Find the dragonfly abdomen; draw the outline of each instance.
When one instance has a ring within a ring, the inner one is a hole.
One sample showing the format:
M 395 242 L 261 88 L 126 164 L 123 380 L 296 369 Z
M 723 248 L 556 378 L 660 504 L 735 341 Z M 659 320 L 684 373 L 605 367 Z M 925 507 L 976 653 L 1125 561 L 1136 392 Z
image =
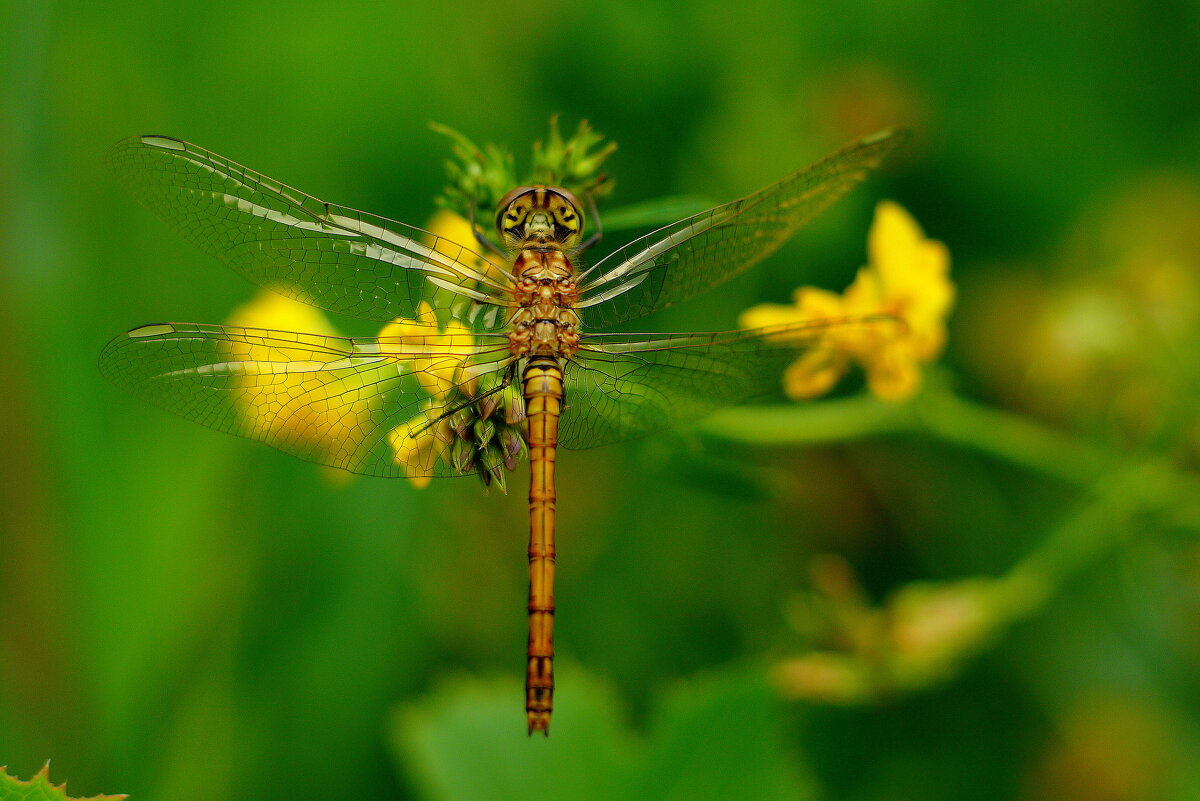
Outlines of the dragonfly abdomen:
M 531 474 L 529 497 L 530 525 L 529 564 L 530 568 L 529 619 L 529 636 L 527 653 L 526 704 L 528 732 L 541 731 L 548 735 L 553 695 L 553 648 L 555 547 L 554 542 L 556 497 L 554 475 L 559 418 L 564 398 L 562 369 L 559 360 L 552 356 L 533 356 L 522 373 L 522 388 L 526 406 Z

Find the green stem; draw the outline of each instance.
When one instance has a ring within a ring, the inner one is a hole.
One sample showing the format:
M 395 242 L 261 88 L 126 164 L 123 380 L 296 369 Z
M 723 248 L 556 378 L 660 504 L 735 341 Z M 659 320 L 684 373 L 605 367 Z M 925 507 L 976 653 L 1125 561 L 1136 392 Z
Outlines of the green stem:
M 917 428 L 944 441 L 985 453 L 1033 471 L 1049 475 L 1064 481 L 1086 487 L 1120 464 L 1122 460 L 1118 455 L 1068 434 L 1034 422 L 1020 416 L 972 402 L 948 393 L 922 395 L 911 405 L 918 421 Z
M 925 434 L 959 446 L 984 453 L 1022 467 L 1087 489 L 1107 473 L 1131 463 L 1130 457 L 1024 418 L 944 392 L 928 392 L 905 404 L 890 403 L 868 396 L 808 404 L 732 408 L 713 415 L 698 427 L 700 434 L 727 441 L 760 446 L 787 446 L 833 444 L 892 434 Z M 1163 462 L 1157 466 L 1181 481 L 1200 490 L 1195 476 L 1180 472 Z
M 1153 465 L 1136 465 L 1103 477 L 1094 484 L 1089 498 L 1061 523 L 1050 531 L 1033 550 L 1011 568 L 1002 579 L 1004 601 L 1010 620 L 1033 614 L 1072 576 L 1119 548 L 1135 528 L 1132 524 L 1139 515 L 1170 502 L 1167 498 L 1161 497 L 1162 475 Z
M 861 396 L 849 399 L 829 401 L 808 405 L 794 405 L 738 407 L 721 411 L 706 419 L 697 429 L 701 434 L 733 442 L 763 446 L 789 446 L 831 444 L 909 430 L 915 428 L 916 420 L 910 406 L 884 403 L 870 396 Z
M 703 435 L 746 444 L 795 446 L 839 443 L 889 434 L 923 434 L 988 455 L 1077 486 L 1087 492 L 1088 498 L 1074 514 L 1050 532 L 1037 548 L 1013 567 L 1003 579 L 1011 617 L 1022 616 L 1036 610 L 1065 579 L 1122 544 L 1135 518 L 1150 511 L 1162 515 L 1168 523 L 1200 529 L 1200 478 L 1160 458 L 1142 459 L 1099 446 L 1016 415 L 973 402 L 949 393 L 932 391 L 904 404 L 892 404 L 867 396 L 816 404 L 732 409 L 713 416 L 699 428 Z

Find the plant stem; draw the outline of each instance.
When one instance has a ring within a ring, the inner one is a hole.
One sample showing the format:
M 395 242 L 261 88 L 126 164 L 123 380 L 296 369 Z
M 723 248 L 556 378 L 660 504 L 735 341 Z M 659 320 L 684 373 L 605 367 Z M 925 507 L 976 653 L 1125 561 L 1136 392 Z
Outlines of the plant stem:
M 716 413 L 697 428 L 702 435 L 733 442 L 763 446 L 787 446 L 833 444 L 890 434 L 925 434 L 958 446 L 982 452 L 1016 465 L 1087 489 L 1107 474 L 1137 459 L 1017 415 L 980 404 L 946 392 L 929 391 L 904 404 L 887 403 L 868 395 L 807 405 L 787 405 L 735 408 Z M 1200 493 L 1198 478 L 1161 462 L 1157 466 Z
M 1014 618 L 1033 612 L 1065 579 L 1123 543 L 1135 517 L 1150 512 L 1164 514 L 1167 522 L 1200 530 L 1200 478 L 1158 457 L 1145 459 L 1111 450 L 1014 414 L 979 404 L 946 392 L 930 391 L 905 404 L 892 404 L 867 396 L 814 404 L 732 409 L 715 415 L 699 427 L 703 435 L 744 444 L 788 446 L 838 443 L 889 434 L 924 434 L 958 446 L 982 452 L 1024 468 L 1078 486 L 1089 495 L 1082 505 L 1004 576 L 1006 601 Z

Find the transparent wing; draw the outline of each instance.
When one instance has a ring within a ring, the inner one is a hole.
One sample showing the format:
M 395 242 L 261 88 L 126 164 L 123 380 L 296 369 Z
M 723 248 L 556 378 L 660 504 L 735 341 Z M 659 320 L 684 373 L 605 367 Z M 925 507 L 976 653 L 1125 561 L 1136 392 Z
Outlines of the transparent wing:
M 582 295 L 577 307 L 585 310 L 587 325 L 602 328 L 637 318 L 686 299 L 736 275 L 767 257 L 794 233 L 858 183 L 907 137 L 903 132 L 887 131 L 870 136 L 745 198 L 704 211 L 645 236 L 603 259 L 580 276 Z
M 780 391 L 786 366 L 806 354 L 822 351 L 831 359 L 839 358 L 835 343 L 828 338 L 829 333 L 854 328 L 896 325 L 895 319 L 878 316 L 869 318 L 850 318 L 720 333 L 630 334 L 586 335 L 581 340 L 581 349 L 564 368 L 565 407 L 560 425 L 559 444 L 569 449 L 582 449 L 630 439 L 695 421 L 720 407 L 747 402 Z
M 140 200 L 201 250 L 218 258 L 251 281 L 324 309 L 379 321 L 414 316 L 422 299 L 445 316 L 471 322 L 479 330 L 499 330 L 505 323 L 512 293 L 506 271 L 469 249 L 416 228 L 320 200 L 192 144 L 161 136 L 140 136 L 120 141 L 110 152 L 109 163 L 115 174 Z
M 511 359 L 503 336 L 445 332 L 431 327 L 407 326 L 402 337 L 348 338 L 214 325 L 172 323 L 142 326 L 114 339 L 101 351 L 99 369 L 110 381 L 151 403 L 215 429 L 257 440 L 297 457 L 362 474 L 387 477 L 458 475 L 442 457 L 448 434 L 445 426 L 427 425 L 446 411 L 448 391 L 467 376 L 504 368 Z

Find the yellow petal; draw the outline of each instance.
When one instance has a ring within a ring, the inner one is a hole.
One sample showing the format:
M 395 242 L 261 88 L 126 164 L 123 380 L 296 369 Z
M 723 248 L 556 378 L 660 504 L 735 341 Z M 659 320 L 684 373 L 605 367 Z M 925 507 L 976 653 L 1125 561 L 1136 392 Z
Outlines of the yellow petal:
M 883 400 L 894 402 L 906 400 L 916 393 L 921 381 L 921 375 L 918 363 L 907 343 L 902 342 L 890 343 L 881 348 L 870 358 L 863 363 L 867 373 L 868 385 L 873 394 Z
M 797 308 L 793 306 L 780 304 L 759 304 L 743 311 L 739 317 L 738 324 L 740 328 L 761 328 L 795 323 L 803 321 Z
M 381 353 L 407 364 L 425 392 L 437 398 L 444 398 L 460 380 L 460 370 L 477 350 L 474 337 L 467 327 L 456 321 L 450 321 L 444 330 L 438 328 L 436 315 L 428 304 L 422 300 L 416 311 L 421 321 L 398 318 L 382 327 L 379 337 Z
M 226 324 L 237 327 L 262 328 L 310 333 L 332 336 L 339 335 L 322 311 L 305 302 L 302 297 L 289 297 L 267 289 L 261 289 L 251 300 L 235 308 L 226 320 Z
M 483 257 L 479 252 L 482 248 L 477 242 L 474 231 L 469 221 L 456 213 L 443 209 L 435 213 L 428 223 L 429 232 L 438 238 L 430 243 L 436 251 L 444 254 L 470 268 L 484 273 L 494 281 L 512 281 L 496 263 Z
M 347 405 L 344 401 L 346 374 L 335 371 L 310 371 L 276 376 L 267 382 L 254 372 L 241 376 L 230 394 L 250 436 L 261 439 L 280 437 L 315 448 L 329 461 L 344 462 L 361 443 L 365 429 L 356 422 L 371 414 L 375 404 L 369 400 L 359 400 Z M 234 326 L 295 331 L 335 337 L 339 334 L 322 312 L 298 300 L 262 289 L 253 299 L 234 310 L 226 322 Z M 230 342 L 226 348 L 230 359 L 249 362 L 286 362 L 296 358 L 285 349 L 249 342 Z
M 785 372 L 783 382 L 786 395 L 795 400 L 809 399 L 827 393 L 845 373 L 848 363 L 845 356 L 834 351 L 822 349 L 807 353 L 788 367 Z
M 881 277 L 876 269 L 872 266 L 867 266 L 859 269 L 853 282 L 847 289 L 844 295 L 844 305 L 848 314 L 857 315 L 867 315 L 887 312 L 889 306 Z
M 476 241 L 469 220 L 447 209 L 441 209 L 435 213 L 428 223 L 429 232 L 439 239 L 433 245 L 436 251 L 457 259 L 463 245 L 469 247 Z
M 438 321 L 435 312 L 428 302 L 422 300 L 417 307 L 417 321 L 423 325 L 437 327 Z
M 793 295 L 796 307 L 800 313 L 802 322 L 843 317 L 846 313 L 845 304 L 841 296 L 823 289 L 803 287 L 795 291 Z
M 898 204 L 892 201 L 885 200 L 877 204 L 875 216 L 868 237 L 868 255 L 870 264 L 878 270 L 886 285 L 896 279 L 903 283 L 915 266 L 921 262 L 921 246 L 926 241 L 922 230 L 909 213 Z
M 439 427 L 442 423 L 429 426 L 429 410 L 398 426 L 388 434 L 388 440 L 394 452 L 393 458 L 395 463 L 403 468 L 410 483 L 419 489 L 428 485 L 437 461 L 445 450 L 447 441 L 443 437 L 439 437 Z

